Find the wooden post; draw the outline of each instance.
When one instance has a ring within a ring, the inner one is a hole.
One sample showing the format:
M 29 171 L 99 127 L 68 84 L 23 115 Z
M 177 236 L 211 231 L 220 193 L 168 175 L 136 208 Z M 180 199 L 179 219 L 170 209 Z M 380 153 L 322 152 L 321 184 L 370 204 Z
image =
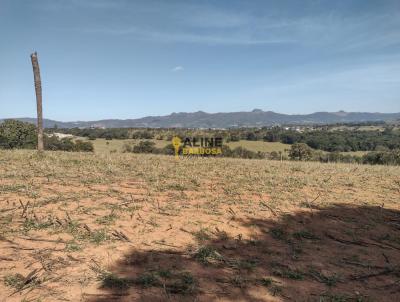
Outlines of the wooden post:
M 37 54 L 36 52 L 35 52 L 31 54 L 31 60 L 33 69 L 34 79 L 35 90 L 36 94 L 37 108 L 37 134 L 38 142 L 37 149 L 40 153 L 44 150 L 43 137 L 43 124 L 42 101 L 42 91 L 41 82 L 40 71 Z

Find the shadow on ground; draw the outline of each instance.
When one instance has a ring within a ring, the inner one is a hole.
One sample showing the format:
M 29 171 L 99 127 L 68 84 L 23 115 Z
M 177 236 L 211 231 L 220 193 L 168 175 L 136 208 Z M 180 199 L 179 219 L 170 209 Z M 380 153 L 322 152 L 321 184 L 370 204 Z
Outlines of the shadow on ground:
M 184 251 L 133 251 L 107 272 L 99 269 L 98 273 L 102 281 L 102 294 L 87 296 L 87 301 L 97 302 L 114 301 L 400 301 L 400 212 L 379 207 L 342 205 L 337 205 L 325 208 L 305 209 L 292 215 L 285 215 L 269 220 L 251 219 L 237 222 L 253 231 L 252 239 L 239 236 L 232 238 L 217 229 L 194 234 L 200 244 L 195 247 L 189 247 Z

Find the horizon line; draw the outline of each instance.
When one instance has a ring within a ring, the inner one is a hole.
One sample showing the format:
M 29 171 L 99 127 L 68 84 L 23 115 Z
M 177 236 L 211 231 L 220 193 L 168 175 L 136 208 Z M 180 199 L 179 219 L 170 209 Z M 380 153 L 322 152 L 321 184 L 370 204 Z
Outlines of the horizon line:
M 49 120 L 66 123 L 91 122 L 95 121 L 116 120 L 134 120 L 141 119 L 149 117 L 161 117 L 170 116 L 174 114 L 192 114 L 196 113 L 215 114 L 243 113 L 254 113 L 259 112 L 268 113 L 272 113 L 291 116 L 296 116 L 300 115 L 301 116 L 314 114 L 321 113 L 345 113 L 349 114 L 353 113 L 376 114 L 400 114 L 400 112 L 381 112 L 377 111 L 373 112 L 363 111 L 346 111 L 342 110 L 334 111 L 316 111 L 309 113 L 287 113 L 277 112 L 270 110 L 265 111 L 261 109 L 255 108 L 249 111 L 242 111 L 212 112 L 208 112 L 201 110 L 186 112 L 187 111 L 176 112 L 172 112 L 168 114 L 160 115 L 148 115 L 140 117 L 134 118 L 105 118 L 95 119 L 73 120 L 60 120 L 55 118 L 47 117 L 43 117 L 43 119 Z M 4 118 L 0 117 L 0 120 L 21 119 L 37 119 L 37 117 L 28 117 L 14 117 Z

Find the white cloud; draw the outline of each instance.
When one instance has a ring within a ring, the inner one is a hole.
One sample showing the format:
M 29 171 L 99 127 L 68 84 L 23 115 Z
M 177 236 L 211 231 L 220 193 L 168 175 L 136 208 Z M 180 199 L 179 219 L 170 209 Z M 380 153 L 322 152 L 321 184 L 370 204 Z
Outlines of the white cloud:
M 130 27 L 128 28 L 105 28 L 89 29 L 83 30 L 87 33 L 98 33 L 114 35 L 120 35 L 131 36 L 143 40 L 155 41 L 165 43 L 177 42 L 178 43 L 194 43 L 199 44 L 222 45 L 250 45 L 273 44 L 285 44 L 298 42 L 293 39 L 283 39 L 278 37 L 274 38 L 262 38 L 256 37 L 252 34 L 240 33 L 229 34 L 227 33 L 219 35 L 220 34 L 204 34 L 189 32 L 165 31 L 149 30 L 136 27 Z
M 400 25 L 399 13 L 395 10 L 375 13 L 343 14 L 333 11 L 324 11 L 314 14 L 289 14 L 280 13 L 276 10 L 266 11 L 267 5 L 259 7 L 260 12 L 250 11 L 251 5 L 246 6 L 242 10 L 217 7 L 204 4 L 189 4 L 183 1 L 175 2 L 166 2 L 159 0 L 150 1 L 146 4 L 137 3 L 129 5 L 129 1 L 123 0 L 89 0 L 85 1 L 73 0 L 53 0 L 57 3 L 73 3 L 92 7 L 108 9 L 114 6 L 120 8 L 121 12 L 129 13 L 130 19 L 108 17 L 105 24 L 84 26 L 84 31 L 88 33 L 94 33 L 125 36 L 140 40 L 154 41 L 164 43 L 185 43 L 219 45 L 267 45 L 286 44 L 291 47 L 296 44 L 312 48 L 332 49 L 338 52 L 342 52 L 362 50 L 373 47 L 377 49 L 400 44 L 400 35 L 397 29 Z
M 171 71 L 174 72 L 180 72 L 184 70 L 184 67 L 182 66 L 176 66 L 172 68 Z
M 120 9 L 124 6 L 124 2 L 120 0 L 112 0 L 114 1 L 106 0 L 83 0 L 85 1 L 79 0 L 45 0 L 41 3 L 40 8 L 47 10 L 60 11 L 62 10 L 78 8 L 83 9 L 97 9 L 101 10 L 116 9 Z

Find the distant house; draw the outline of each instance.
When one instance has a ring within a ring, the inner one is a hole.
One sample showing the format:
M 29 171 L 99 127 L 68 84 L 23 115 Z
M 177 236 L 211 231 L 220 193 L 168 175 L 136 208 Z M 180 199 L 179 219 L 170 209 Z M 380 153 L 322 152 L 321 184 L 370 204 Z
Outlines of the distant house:
M 73 138 L 74 136 L 70 134 L 58 133 L 52 133 L 47 135 L 50 137 L 53 137 L 54 136 L 58 138 L 59 139 L 69 138 Z

